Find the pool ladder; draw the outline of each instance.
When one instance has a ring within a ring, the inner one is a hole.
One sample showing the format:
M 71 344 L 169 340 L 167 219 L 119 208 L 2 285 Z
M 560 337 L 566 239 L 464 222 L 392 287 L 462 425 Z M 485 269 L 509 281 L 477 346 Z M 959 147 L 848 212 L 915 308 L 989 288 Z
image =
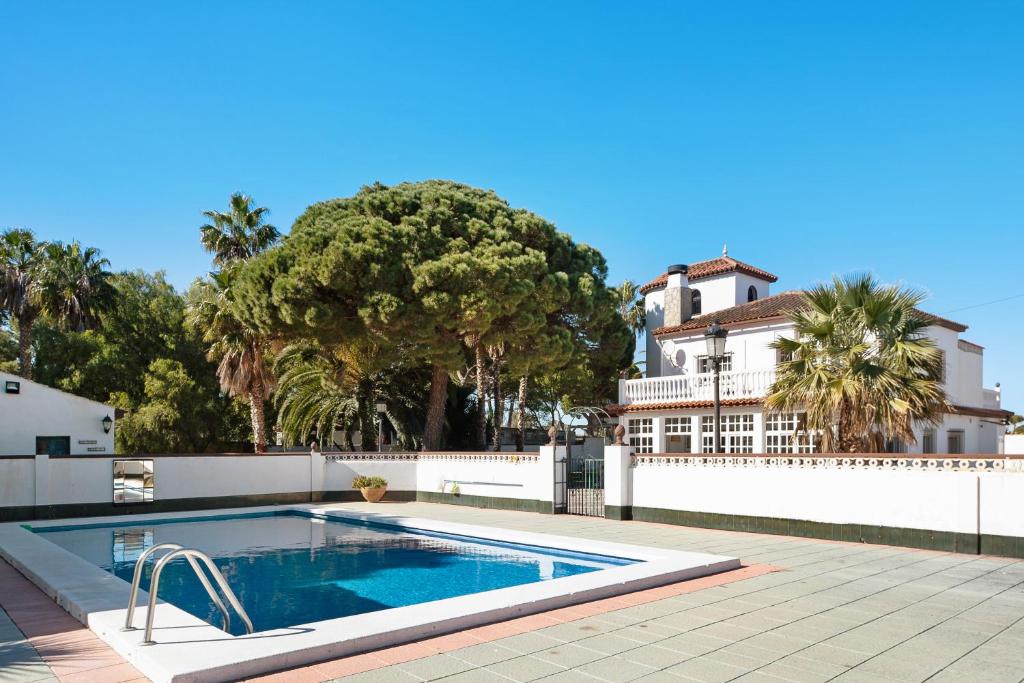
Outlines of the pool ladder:
M 249 617 L 222 574 L 208 555 L 198 550 L 186 548 L 176 543 L 162 543 L 151 547 L 144 551 L 137 560 L 134 571 L 125 623 L 123 631 L 136 630 L 132 623 L 144 564 L 149 557 L 159 551 L 169 551 L 157 561 L 152 574 L 143 645 L 153 645 L 152 634 L 160 576 L 165 566 L 174 560 L 183 557 L 187 560 L 222 617 L 223 630 L 230 632 L 230 614 L 200 565 L 198 561 L 202 561 L 236 612 L 243 621 L 248 634 L 253 633 L 253 625 Z

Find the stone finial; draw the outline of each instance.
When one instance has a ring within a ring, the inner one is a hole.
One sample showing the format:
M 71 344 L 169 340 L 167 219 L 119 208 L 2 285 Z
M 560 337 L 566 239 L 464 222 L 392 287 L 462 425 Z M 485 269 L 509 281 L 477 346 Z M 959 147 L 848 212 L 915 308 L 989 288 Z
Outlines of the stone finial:
M 553 425 L 551 425 L 548 430 L 549 441 L 549 445 L 553 446 L 557 445 L 557 439 L 558 429 Z
M 722 254 L 723 258 L 728 256 L 727 246 L 724 242 L 723 247 Z
M 313 441 L 310 446 L 311 450 L 311 454 L 319 454 L 319 448 L 318 443 L 317 441 Z
M 624 438 L 626 431 L 624 425 L 618 424 L 614 429 L 614 445 L 620 446 L 624 445 Z

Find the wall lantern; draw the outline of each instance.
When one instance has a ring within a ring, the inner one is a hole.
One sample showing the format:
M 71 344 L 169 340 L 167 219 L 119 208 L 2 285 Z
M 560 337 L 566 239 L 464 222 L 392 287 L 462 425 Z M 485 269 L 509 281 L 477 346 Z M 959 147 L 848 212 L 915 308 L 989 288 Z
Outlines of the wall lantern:
M 108 415 L 101 420 L 102 424 L 104 433 L 109 433 L 113 424 L 113 419 Z
M 5 381 L 5 393 L 12 394 L 20 394 L 20 382 L 16 381 Z

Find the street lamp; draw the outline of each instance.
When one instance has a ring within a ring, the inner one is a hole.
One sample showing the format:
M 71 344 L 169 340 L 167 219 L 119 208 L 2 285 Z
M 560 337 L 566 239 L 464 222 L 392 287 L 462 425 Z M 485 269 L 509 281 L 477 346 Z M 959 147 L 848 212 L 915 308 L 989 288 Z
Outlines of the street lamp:
M 376 411 L 378 414 L 378 452 L 382 452 L 382 425 L 386 408 L 386 403 L 382 401 L 378 401 L 375 405 Z
M 706 329 L 705 336 L 707 347 L 707 355 L 712 363 L 714 375 L 714 442 L 713 453 L 717 453 L 721 447 L 720 434 L 720 366 L 725 354 L 726 339 L 728 331 L 720 325 L 718 318 Z

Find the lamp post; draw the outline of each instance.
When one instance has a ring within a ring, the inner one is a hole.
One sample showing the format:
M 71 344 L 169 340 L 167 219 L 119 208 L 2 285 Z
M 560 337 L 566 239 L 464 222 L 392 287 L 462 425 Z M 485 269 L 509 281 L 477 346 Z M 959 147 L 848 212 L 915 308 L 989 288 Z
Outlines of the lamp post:
M 714 375 L 714 444 L 712 453 L 718 453 L 721 447 L 720 434 L 720 366 L 725 354 L 726 339 L 728 331 L 722 327 L 716 318 L 706 331 L 705 336 L 707 347 L 707 354 L 712 363 Z
M 378 401 L 375 405 L 376 411 L 378 414 L 378 437 L 377 441 L 378 447 L 378 452 L 382 452 L 382 427 L 385 411 L 386 413 L 386 403 L 382 401 Z

